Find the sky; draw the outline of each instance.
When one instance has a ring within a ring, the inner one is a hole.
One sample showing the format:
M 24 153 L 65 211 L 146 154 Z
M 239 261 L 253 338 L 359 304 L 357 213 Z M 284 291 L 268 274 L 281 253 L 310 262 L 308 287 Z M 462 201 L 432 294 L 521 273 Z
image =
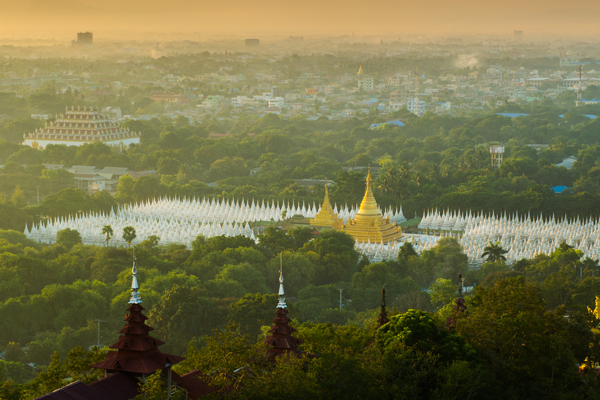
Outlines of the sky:
M 247 0 L 221 0 L 217 1 L 191 0 L 0 0 L 0 34 L 4 37 L 42 37 L 46 35 L 71 35 L 75 32 L 88 30 L 107 37 L 116 37 L 126 32 L 134 32 L 141 35 L 153 32 L 195 32 L 205 35 L 236 37 L 263 35 L 286 37 L 293 35 L 315 36 L 322 35 L 389 35 L 401 37 L 408 35 L 501 34 L 512 35 L 513 30 L 518 29 L 534 35 L 564 35 L 569 34 L 600 35 L 600 0 L 581 0 L 575 3 L 567 0 L 506 0 L 502 2 L 491 2 L 479 0 L 413 0 L 409 1 L 387 0 L 310 0 L 297 1 Z

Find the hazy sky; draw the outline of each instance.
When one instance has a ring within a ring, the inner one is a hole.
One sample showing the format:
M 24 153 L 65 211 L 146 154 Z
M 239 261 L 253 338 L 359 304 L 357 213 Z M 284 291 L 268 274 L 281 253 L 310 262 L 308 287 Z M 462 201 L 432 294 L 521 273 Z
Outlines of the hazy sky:
M 94 1 L 88 0 L 0 0 L 0 32 L 4 35 L 25 35 L 35 37 L 47 32 L 53 35 L 88 30 L 112 36 L 116 31 L 197 32 L 204 34 L 243 36 L 251 34 L 289 35 L 350 34 L 354 32 L 358 35 L 382 34 L 401 35 L 411 34 L 424 35 L 436 33 L 511 33 L 515 29 L 523 29 L 526 33 L 537 34 L 545 32 L 559 35 L 573 33 L 600 34 L 600 0 L 581 0 L 577 2 L 562 0 L 508 0 L 501 2 L 491 2 L 479 0 L 424 0 L 420 1 L 374 0 L 305 0 L 301 1 L 243 0 L 200 1 L 196 0 L 113 0 Z

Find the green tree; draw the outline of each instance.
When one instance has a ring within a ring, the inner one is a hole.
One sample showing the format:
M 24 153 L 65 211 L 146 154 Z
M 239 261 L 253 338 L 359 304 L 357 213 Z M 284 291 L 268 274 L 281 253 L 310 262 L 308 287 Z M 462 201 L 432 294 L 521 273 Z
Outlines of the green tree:
M 15 188 L 13 195 L 12 194 L 10 201 L 13 206 L 20 208 L 24 207 L 27 203 L 23 190 L 21 189 L 19 185 L 18 184 Z
M 108 247 L 108 243 L 111 238 L 114 234 L 112 227 L 109 225 L 105 225 L 102 229 L 102 233 L 105 237 L 106 245 L 106 247 Z
M 486 247 L 483 250 L 481 257 L 482 258 L 486 257 L 486 262 L 506 261 L 504 254 L 508 253 L 508 251 L 503 249 L 500 244 L 500 241 L 493 243 L 490 241 Z
M 430 292 L 431 300 L 432 304 L 437 308 L 443 307 L 454 300 L 457 295 L 457 287 L 451 280 L 440 278 L 439 277 L 433 285 L 429 288 Z
M 424 266 L 424 273 L 427 274 L 428 284 L 438 278 L 451 279 L 455 279 L 461 271 L 468 271 L 467 256 L 463 253 L 460 245 L 456 239 L 446 237 L 439 240 L 436 246 L 429 250 L 423 251 L 422 259 Z
M 56 243 L 64 246 L 69 249 L 70 249 L 77 244 L 82 243 L 82 239 L 80 234 L 77 230 L 73 230 L 69 228 L 64 229 L 57 232 L 57 236 Z
M 187 287 L 176 284 L 164 293 L 160 300 L 152 309 L 149 316 L 152 326 L 156 327 L 156 332 L 159 337 L 166 342 L 168 346 L 179 352 L 185 351 L 189 342 L 196 336 L 200 337 L 209 333 L 209 327 L 216 325 L 217 316 L 215 304 L 206 297 L 205 291 L 201 290 L 196 287 Z
M 593 335 L 577 312 L 570 313 L 568 320 L 563 317 L 564 310 L 559 310 L 555 313 L 547 312 L 545 304 L 536 285 L 527 282 L 524 277 L 497 280 L 491 287 L 487 288 L 478 285 L 473 303 L 478 305 L 468 316 L 458 319 L 457 330 L 461 336 L 483 356 L 493 372 L 501 382 L 510 383 L 505 391 L 517 393 L 528 398 L 547 397 L 554 392 L 561 392 L 565 387 L 580 379 L 576 365 L 582 363 L 589 351 L 589 343 L 593 342 Z
M 131 244 L 136 237 L 137 237 L 135 229 L 131 226 L 128 226 L 123 228 L 123 234 L 122 236 L 124 240 L 128 243 L 129 247 L 131 247 Z
M 273 226 L 268 226 L 262 234 L 258 237 L 260 245 L 269 248 L 273 253 L 278 254 L 284 251 L 292 249 L 293 245 L 293 239 L 289 236 L 283 231 Z

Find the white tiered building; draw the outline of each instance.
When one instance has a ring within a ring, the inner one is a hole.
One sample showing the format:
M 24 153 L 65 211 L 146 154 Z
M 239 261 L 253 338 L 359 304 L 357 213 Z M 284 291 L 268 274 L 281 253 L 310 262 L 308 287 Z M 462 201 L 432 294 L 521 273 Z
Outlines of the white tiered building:
M 141 135 L 119 126 L 120 125 L 99 112 L 97 108 L 87 107 L 67 108 L 65 114 L 60 114 L 54 122 L 46 123 L 45 127 L 25 135 L 22 144 L 41 150 L 50 144 L 74 146 L 80 146 L 87 143 L 103 143 L 121 150 L 132 144 L 139 144 Z

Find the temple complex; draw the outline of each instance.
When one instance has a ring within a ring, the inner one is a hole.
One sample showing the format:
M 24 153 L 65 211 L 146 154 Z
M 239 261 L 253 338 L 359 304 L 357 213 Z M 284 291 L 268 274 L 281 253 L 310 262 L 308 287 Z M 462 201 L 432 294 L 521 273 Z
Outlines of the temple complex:
M 87 143 L 103 143 L 121 150 L 132 144 L 140 144 L 140 133 L 131 132 L 127 128 L 123 128 L 117 123 L 100 114 L 97 108 L 87 107 L 67 108 L 65 114 L 60 114 L 54 122 L 46 123 L 45 127 L 25 135 L 22 144 L 41 150 L 50 144 L 74 146 L 80 146 Z
M 344 225 L 342 230 L 354 237 L 357 242 L 386 243 L 392 242 L 398 240 L 402 237 L 402 229 L 395 224 L 391 222 L 389 216 L 384 218 L 378 206 L 373 194 L 371 173 L 369 168 L 369 171 L 366 182 L 366 191 L 359 210 L 354 218 Z

